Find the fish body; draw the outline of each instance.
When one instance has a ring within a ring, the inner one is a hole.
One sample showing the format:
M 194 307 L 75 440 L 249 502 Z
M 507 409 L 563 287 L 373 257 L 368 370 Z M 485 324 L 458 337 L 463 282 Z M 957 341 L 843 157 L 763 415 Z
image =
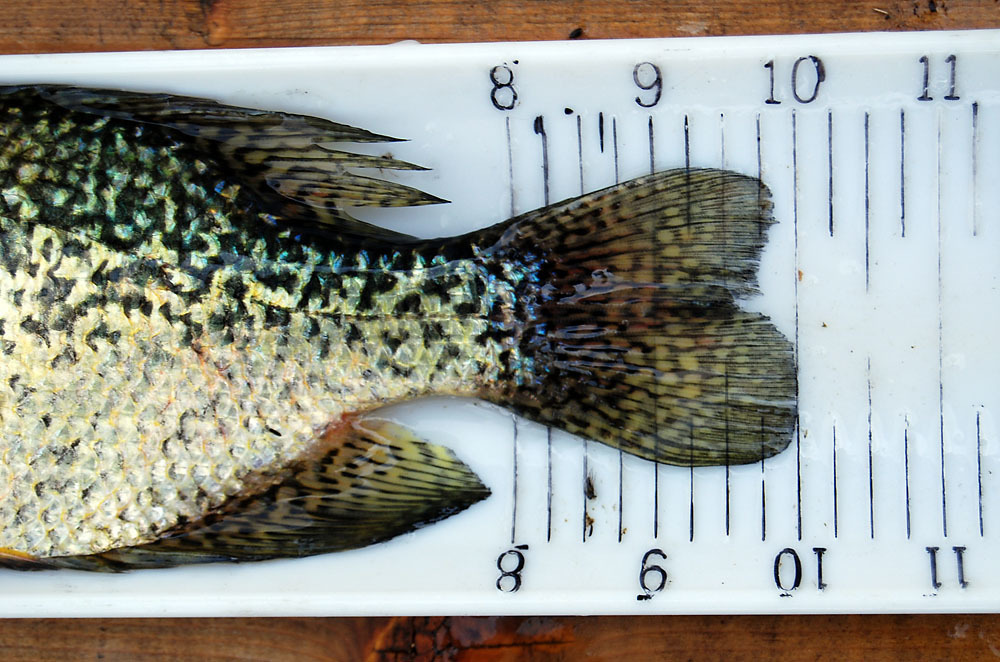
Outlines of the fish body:
M 786 446 L 794 420 L 794 377 L 789 344 L 763 316 L 742 312 L 734 301 L 749 292 L 770 210 L 758 181 L 722 171 L 674 171 L 563 203 L 463 237 L 423 241 L 369 227 L 346 214 L 349 204 L 404 205 L 438 201 L 413 190 L 355 174 L 377 160 L 331 149 L 332 142 L 381 140 L 381 136 L 311 118 L 228 107 L 202 100 L 56 87 L 21 87 L 0 92 L 0 548 L 13 565 L 115 569 L 211 560 L 247 560 L 318 553 L 377 542 L 464 509 L 490 493 L 458 458 L 392 424 L 363 417 L 381 406 L 433 394 L 479 397 L 649 459 L 690 465 L 753 462 Z M 715 217 L 735 222 L 725 231 Z M 412 168 L 388 159 L 385 167 Z

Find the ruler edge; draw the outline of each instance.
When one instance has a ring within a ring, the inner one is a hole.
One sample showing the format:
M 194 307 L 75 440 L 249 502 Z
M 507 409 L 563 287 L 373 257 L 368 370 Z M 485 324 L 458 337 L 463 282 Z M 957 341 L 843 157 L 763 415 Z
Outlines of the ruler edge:
M 93 65 L 105 66 L 110 62 L 130 62 L 125 68 L 97 71 L 101 75 L 130 72 L 148 62 L 177 71 L 201 70 L 210 59 L 213 71 L 244 70 L 261 62 L 264 69 L 282 69 L 307 59 L 316 68 L 330 68 L 381 65 L 383 57 L 406 58 L 407 65 L 416 63 L 412 56 L 419 55 L 421 62 L 451 60 L 454 52 L 485 57 L 504 51 L 516 56 L 555 57 L 545 65 L 575 56 L 582 48 L 593 57 L 607 51 L 660 49 L 664 56 L 710 51 L 716 58 L 735 58 L 748 51 L 778 54 L 807 47 L 816 53 L 836 42 L 836 48 L 825 53 L 839 56 L 859 45 L 870 45 L 872 39 L 884 37 L 891 43 L 879 46 L 878 53 L 889 55 L 919 47 L 928 52 L 947 47 L 950 39 L 962 38 L 962 52 L 1000 52 L 1000 28 L 938 31 L 893 31 L 774 35 L 750 35 L 561 41 L 489 42 L 428 44 L 406 41 L 380 45 L 95 52 L 0 55 L 0 63 L 23 64 L 27 73 L 43 63 L 75 78 L 94 72 Z M 447 600 L 431 609 L 422 604 L 419 609 L 385 610 L 364 602 L 361 609 L 347 598 L 306 600 L 294 594 L 287 597 L 290 608 L 272 609 L 273 597 L 262 596 L 243 600 L 237 609 L 214 595 L 194 611 L 184 608 L 190 605 L 191 597 L 155 597 L 156 607 L 149 609 L 148 598 L 127 599 L 117 605 L 84 595 L 73 610 L 61 611 L 58 606 L 70 595 L 59 595 L 37 601 L 37 614 L 61 618 L 87 616 L 97 617 L 164 616 L 294 616 L 489 615 L 637 615 L 633 609 L 612 609 L 580 609 L 569 612 L 551 608 L 555 600 L 518 600 L 514 610 L 496 608 L 502 603 L 471 600 Z M 944 596 L 929 609 L 895 609 L 876 606 L 859 610 L 855 604 L 819 609 L 798 609 L 789 601 L 789 609 L 737 611 L 721 609 L 650 610 L 649 614 L 672 615 L 882 613 L 886 614 L 941 613 L 940 603 L 952 601 Z M 1000 610 L 1000 599 L 954 600 L 956 606 L 966 613 L 986 613 Z M 23 618 L 33 615 L 11 614 L 0 608 L 0 617 Z M 600 604 L 600 593 L 583 604 Z M 350 56 L 345 61 L 336 58 L 342 55 Z M 348 606 L 343 611 L 331 605 Z M 406 601 L 411 607 L 420 601 Z M 40 78 L 50 73 L 43 69 Z

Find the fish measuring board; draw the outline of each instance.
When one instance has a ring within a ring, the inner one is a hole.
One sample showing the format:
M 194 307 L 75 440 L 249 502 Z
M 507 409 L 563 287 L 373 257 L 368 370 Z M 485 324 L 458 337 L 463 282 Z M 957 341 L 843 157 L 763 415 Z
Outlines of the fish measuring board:
M 762 293 L 742 305 L 765 312 L 795 345 L 799 385 L 799 428 L 788 450 L 756 465 L 691 469 L 658 465 L 528 422 L 484 404 L 442 399 L 393 407 L 394 415 L 430 440 L 450 446 L 484 479 L 493 496 L 458 516 L 372 548 L 300 560 L 196 567 L 102 576 L 74 572 L 0 573 L 3 615 L 106 615 L 684 613 L 995 610 L 1000 607 L 1000 579 L 990 552 L 1000 541 L 999 350 L 993 341 L 1000 314 L 1000 32 L 973 32 L 458 45 L 3 57 L 0 61 L 4 82 L 59 82 L 207 96 L 230 103 L 313 114 L 410 140 L 390 146 L 395 156 L 433 168 L 400 177 L 404 182 L 453 201 L 447 206 L 365 213 L 365 219 L 424 236 L 453 235 L 649 172 L 678 167 L 722 167 L 762 178 L 773 193 L 775 219 L 759 270 Z

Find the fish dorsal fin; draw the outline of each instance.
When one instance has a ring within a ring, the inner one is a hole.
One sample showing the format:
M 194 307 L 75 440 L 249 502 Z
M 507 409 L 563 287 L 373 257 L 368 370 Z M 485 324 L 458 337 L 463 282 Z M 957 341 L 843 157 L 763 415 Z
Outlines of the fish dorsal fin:
M 449 449 L 420 440 L 406 426 L 370 417 L 345 423 L 326 435 L 332 445 L 321 458 L 301 463 L 286 479 L 261 494 L 230 500 L 220 510 L 148 544 L 85 556 L 30 559 L 0 552 L 0 565 L 31 569 L 58 568 L 111 571 L 222 561 L 247 561 L 306 556 L 363 547 L 407 533 L 460 512 L 491 494 L 472 470 Z
M 355 127 L 305 115 L 232 106 L 206 99 L 174 95 L 58 86 L 39 86 L 32 88 L 44 100 L 70 110 L 168 128 L 191 139 L 230 170 L 231 176 L 256 192 L 263 208 L 279 221 L 306 228 L 323 228 L 357 235 L 404 240 L 410 236 L 378 229 L 351 216 L 349 207 L 398 207 L 440 203 L 446 201 L 411 187 L 357 172 L 357 170 L 427 170 L 419 166 L 387 156 L 360 154 L 333 147 L 345 143 L 391 143 L 399 140 Z

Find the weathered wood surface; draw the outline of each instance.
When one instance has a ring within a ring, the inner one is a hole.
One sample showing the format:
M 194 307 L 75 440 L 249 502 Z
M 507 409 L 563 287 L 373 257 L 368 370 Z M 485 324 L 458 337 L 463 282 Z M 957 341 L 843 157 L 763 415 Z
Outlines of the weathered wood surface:
M 448 660 L 474 662 L 514 660 L 725 659 L 730 661 L 768 659 L 853 660 L 939 659 L 978 660 L 1000 657 L 1000 618 L 993 615 L 898 616 L 502 618 L 69 620 L 0 620 L 0 660 L 241 660 L 354 661 Z M 830 2 L 823 0 L 630 1 L 626 2 L 507 0 L 497 2 L 350 0 L 335 2 L 245 0 L 4 0 L 0 5 L 0 53 L 20 53 L 363 44 L 388 43 L 404 39 L 438 42 L 568 39 L 572 33 L 583 38 L 612 38 L 1000 27 L 1000 4 L 995 0 L 887 0 L 883 2 Z
M 632 617 L 600 617 L 332 619 L 196 619 L 46 620 L 5 621 L 0 628 L 0 653 L 4 660 L 64 661 L 69 660 L 239 661 L 354 662 L 504 662 L 548 660 L 724 660 L 731 662 L 766 660 L 865 660 L 988 660 L 1000 655 L 1000 624 L 994 616 L 954 616 Z
M 14 53 L 291 46 L 389 43 L 406 39 L 430 42 L 562 40 L 578 29 L 582 38 L 615 38 L 921 29 L 960 29 L 1000 25 L 1000 8 L 995 0 L 887 0 L 879 2 L 830 2 L 826 0 L 720 0 L 715 2 L 690 0 L 635 0 L 628 2 L 585 0 L 502 0 L 495 2 L 376 0 L 343 0 L 339 2 L 242 0 L 4 0 L 0 7 L 0 53 Z

